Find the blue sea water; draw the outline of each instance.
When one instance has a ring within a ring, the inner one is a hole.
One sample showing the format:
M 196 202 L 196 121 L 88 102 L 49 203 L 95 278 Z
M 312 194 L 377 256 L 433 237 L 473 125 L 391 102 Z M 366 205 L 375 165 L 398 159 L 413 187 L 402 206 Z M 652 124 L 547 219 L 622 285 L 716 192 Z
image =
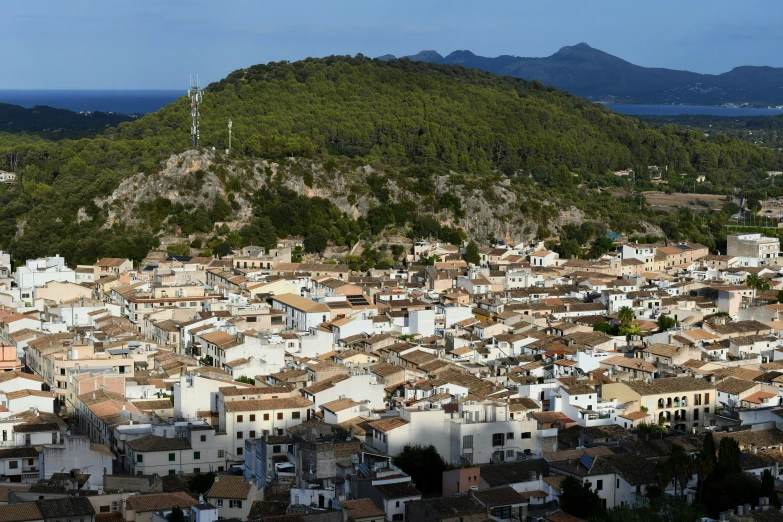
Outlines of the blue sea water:
M 652 115 L 665 116 L 688 115 L 704 115 L 734 117 L 747 116 L 771 116 L 783 114 L 783 109 L 763 108 L 732 108 L 717 106 L 662 105 L 624 104 L 616 104 L 606 103 L 604 106 L 618 113 L 629 115 Z
M 0 103 L 8 103 L 28 107 L 43 105 L 75 111 L 97 111 L 130 114 L 144 114 L 156 111 L 186 94 L 185 90 L 4 90 L 0 89 Z M 616 112 L 629 115 L 651 115 L 672 116 L 682 114 L 724 116 L 769 116 L 783 114 L 783 109 L 730 108 L 717 106 L 663 105 L 622 104 L 606 103 L 606 107 Z
M 127 114 L 144 114 L 156 111 L 186 94 L 186 90 L 181 90 L 0 90 L 0 103 L 7 103 L 22 106 L 28 108 L 38 105 L 42 105 L 75 111 L 108 112 Z

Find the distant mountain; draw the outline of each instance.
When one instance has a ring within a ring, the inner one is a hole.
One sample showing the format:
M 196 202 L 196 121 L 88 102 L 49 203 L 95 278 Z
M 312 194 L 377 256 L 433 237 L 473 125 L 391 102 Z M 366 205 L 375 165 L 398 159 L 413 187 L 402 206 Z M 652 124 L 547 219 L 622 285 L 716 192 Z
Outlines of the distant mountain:
M 576 45 L 564 47 L 550 57 L 530 58 L 504 55 L 493 58 L 478 56 L 467 50 L 456 51 L 444 57 L 433 51 L 423 51 L 415 55 L 404 57 L 412 60 L 482 69 L 496 74 L 541 81 L 545 85 L 568 91 L 594 101 L 610 101 L 630 103 L 716 105 L 732 104 L 758 106 L 783 105 L 783 68 L 743 66 L 719 75 L 711 75 L 661 68 L 649 68 L 636 65 L 580 42 Z M 390 54 L 383 59 L 390 59 Z

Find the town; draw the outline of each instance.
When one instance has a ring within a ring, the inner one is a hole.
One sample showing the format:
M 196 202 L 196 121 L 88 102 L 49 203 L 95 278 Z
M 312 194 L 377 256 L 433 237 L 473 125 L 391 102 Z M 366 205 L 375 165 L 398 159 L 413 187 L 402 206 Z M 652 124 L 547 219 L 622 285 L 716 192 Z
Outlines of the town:
M 223 258 L 175 256 L 153 251 L 136 267 L 129 259 L 109 258 L 70 268 L 61 256 L 17 261 L 0 252 L 0 406 L 0 519 L 21 521 L 88 520 L 163 522 L 180 510 L 193 522 L 219 520 L 364 522 L 578 521 L 561 510 L 566 481 L 575 480 L 596 494 L 604 508 L 639 505 L 656 488 L 694 502 L 704 475 L 694 466 L 661 480 L 660 466 L 682 451 L 691 458 L 729 438 L 742 451 L 742 473 L 775 480 L 774 494 L 783 493 L 783 341 L 783 276 L 779 272 L 780 241 L 757 233 L 729 234 L 726 255 L 715 255 L 699 244 L 643 244 L 618 238 L 612 251 L 595 260 L 565 259 L 535 243 L 479 248 L 476 263 L 466 261 L 466 246 L 424 241 L 412 243 L 399 266 L 358 273 L 332 260 L 291 261 L 303 238 L 282 238 L 275 249 L 247 246 Z M 433 470 L 410 469 L 410 461 L 435 454 L 442 465 L 429 480 L 413 477 Z M 768 497 L 732 508 L 738 515 L 771 508 L 779 500 Z

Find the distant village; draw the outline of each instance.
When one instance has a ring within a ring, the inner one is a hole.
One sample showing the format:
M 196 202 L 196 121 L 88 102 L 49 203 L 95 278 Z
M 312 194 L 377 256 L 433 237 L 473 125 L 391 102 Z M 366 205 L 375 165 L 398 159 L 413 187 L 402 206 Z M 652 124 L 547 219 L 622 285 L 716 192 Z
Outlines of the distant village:
M 738 441 L 744 472 L 758 477 L 770 470 L 783 495 L 783 316 L 780 240 L 757 233 L 729 234 L 726 255 L 713 255 L 702 244 L 646 244 L 617 240 L 612 251 L 595 260 L 562 259 L 539 243 L 499 244 L 479 250 L 480 263 L 466 263 L 464 246 L 424 241 L 413 243 L 400 266 L 357 273 L 334 261 L 291 262 L 302 238 L 283 238 L 273 250 L 248 245 L 221 259 L 151 253 L 139 265 L 118 257 L 69 268 L 61 256 L 16 261 L 0 251 L 0 519 L 4 521 L 67 521 L 164 522 L 178 509 L 192 522 L 227 520 L 278 522 L 439 522 L 525 521 L 572 522 L 580 520 L 560 511 L 561 482 L 571 476 L 597 493 L 606 508 L 636 505 L 659 480 L 653 465 L 679 445 L 692 457 L 702 449 L 705 434 Z M 422 495 L 434 485 L 417 483 L 394 460 L 411 446 L 432 444 L 451 469 L 442 473 L 439 496 Z M 690 503 L 695 501 L 698 476 L 693 472 L 678 489 Z M 206 492 L 189 490 L 190 478 L 208 473 L 216 476 Z M 674 494 L 679 486 L 673 478 L 663 490 Z

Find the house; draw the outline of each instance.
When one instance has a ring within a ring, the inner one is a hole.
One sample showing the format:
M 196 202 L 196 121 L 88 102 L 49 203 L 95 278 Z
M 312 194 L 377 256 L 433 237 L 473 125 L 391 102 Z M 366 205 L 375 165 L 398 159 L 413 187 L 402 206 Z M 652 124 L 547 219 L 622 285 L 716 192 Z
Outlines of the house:
M 544 250 L 539 251 L 535 252 L 530 255 L 530 263 L 532 267 L 548 267 L 556 265 L 557 261 L 559 258 L 559 254 L 555 252 Z
M 385 512 L 370 498 L 359 498 L 361 499 L 341 501 L 341 504 L 344 514 L 346 520 L 352 519 L 356 522 L 384 522 L 385 518 Z
M 125 440 L 126 466 L 125 472 L 134 475 L 138 474 L 149 475 L 156 473 L 162 476 L 183 473 L 206 473 L 216 471 L 225 465 L 225 454 L 221 452 L 225 443 L 216 438 L 214 428 L 205 425 L 205 429 L 194 429 L 189 432 L 189 437 L 178 436 L 174 437 L 159 436 L 151 433 L 138 438 Z
M 241 520 L 246 520 L 258 489 L 250 481 L 246 481 L 243 477 L 239 476 L 223 475 L 218 475 L 209 491 L 204 496 L 209 503 L 217 507 L 220 518 L 235 518 Z
M 593 458 L 585 454 L 577 461 L 571 461 L 552 463 L 551 468 L 552 472 L 558 475 L 572 476 L 588 486 L 600 497 L 605 508 L 612 508 L 618 506 L 636 506 L 643 500 L 648 488 L 656 484 L 655 471 L 653 462 L 641 456 L 632 454 L 599 455 Z
M 153 513 L 160 512 L 165 516 L 169 515 L 176 506 L 185 511 L 192 506 L 200 504 L 198 501 L 186 493 L 182 492 L 168 493 L 140 494 L 129 496 L 125 502 L 122 514 L 125 520 L 129 522 L 153 522 Z
M 331 312 L 329 306 L 323 303 L 317 303 L 306 298 L 291 294 L 282 294 L 284 295 L 273 296 L 271 304 L 272 308 L 279 310 L 284 311 L 286 315 L 286 327 L 292 329 L 306 331 L 321 324 L 326 322 L 331 319 Z

